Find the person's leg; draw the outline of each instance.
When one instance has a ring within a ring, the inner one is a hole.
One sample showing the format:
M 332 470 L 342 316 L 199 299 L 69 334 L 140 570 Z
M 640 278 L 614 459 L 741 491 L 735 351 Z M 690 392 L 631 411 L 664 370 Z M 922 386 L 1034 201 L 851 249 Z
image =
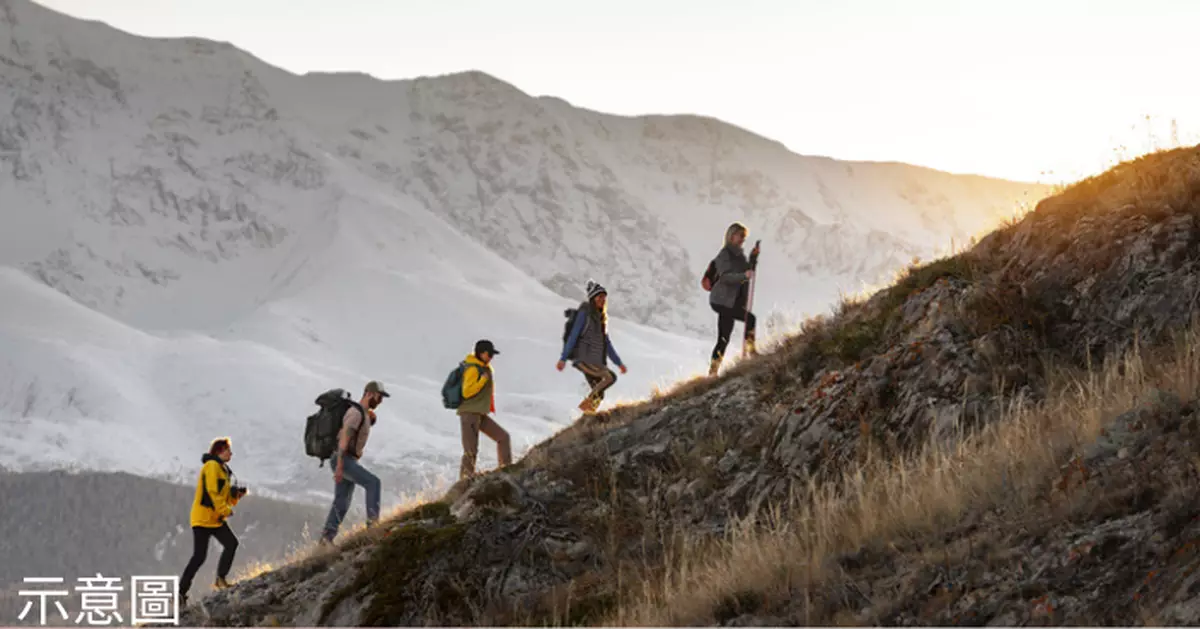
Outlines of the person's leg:
M 603 401 L 607 390 L 614 386 L 618 378 L 616 372 L 610 368 L 604 368 L 604 374 L 596 384 L 593 390 L 593 395 L 597 400 L 597 404 Z
M 755 340 L 756 317 L 747 311 L 748 299 L 748 286 L 743 286 L 736 299 L 734 305 L 727 313 L 736 321 L 744 323 L 744 333 L 743 356 L 756 356 L 757 352 Z M 732 334 L 733 322 L 730 322 L 730 337 Z
M 743 313 L 745 324 L 745 337 L 744 352 L 754 357 L 758 354 L 756 346 L 756 316 L 752 313 Z
M 335 484 L 335 495 L 323 531 L 322 538 L 331 542 L 336 537 L 338 530 L 348 511 L 352 498 L 354 483 L 345 478 L 341 482 Z M 336 457 L 331 460 L 336 471 Z
M 584 375 L 592 389 L 580 405 L 581 410 L 594 411 L 599 405 L 603 397 L 603 392 L 615 382 L 615 373 L 605 367 L 583 363 L 577 363 L 576 366 Z
M 612 370 L 612 366 L 608 371 L 608 384 L 606 384 L 604 388 L 600 389 L 600 400 L 604 400 L 604 395 L 607 390 L 612 388 L 614 384 L 617 384 L 617 372 Z
M 505 430 L 489 416 L 484 416 L 479 425 L 479 430 L 496 442 L 499 467 L 504 467 L 512 464 L 511 441 L 508 432 Z
M 193 533 L 193 553 L 180 578 L 179 591 L 182 596 L 188 594 L 196 573 L 205 561 L 212 529 L 204 527 L 192 527 Z
M 586 364 L 577 362 L 574 366 L 578 370 L 584 375 L 589 391 L 593 389 L 599 380 L 599 376 L 594 374 L 592 369 Z
M 583 363 L 575 362 L 574 367 L 584 375 L 588 388 L 589 392 L 581 401 L 577 407 L 586 413 L 593 411 L 591 392 L 599 380 L 598 376 L 592 374 L 587 365 Z
M 475 475 L 480 425 L 482 416 L 477 414 L 464 414 L 460 416 L 463 451 L 460 468 L 460 479 L 468 478 Z
M 366 511 L 368 526 L 375 523 L 379 520 L 381 495 L 381 482 L 379 478 L 364 467 L 358 460 L 348 457 L 344 466 L 344 477 L 349 481 L 364 488 L 366 496 Z
M 217 567 L 217 571 L 216 575 L 219 582 L 223 582 L 231 569 L 239 543 L 237 538 L 227 523 L 223 523 L 221 527 L 213 530 L 212 535 L 224 547 Z
M 718 335 L 716 344 L 714 347 L 711 358 L 710 375 L 715 375 L 722 361 L 730 339 L 734 325 L 735 318 L 730 309 L 717 307 L 712 307 L 718 314 Z

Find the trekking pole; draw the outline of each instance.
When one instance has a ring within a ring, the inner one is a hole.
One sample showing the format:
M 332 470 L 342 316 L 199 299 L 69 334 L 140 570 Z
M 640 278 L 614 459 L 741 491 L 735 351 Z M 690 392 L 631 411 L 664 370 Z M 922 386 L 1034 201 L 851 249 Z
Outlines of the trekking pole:
M 749 347 L 751 353 L 755 353 L 753 348 L 754 338 L 754 334 L 751 328 L 748 324 L 752 310 L 753 301 L 757 275 L 756 271 L 758 259 L 757 253 L 752 252 L 750 263 L 750 268 L 754 273 L 750 280 L 746 305 L 743 347 L 745 348 Z M 759 251 L 762 240 L 757 240 L 754 251 Z

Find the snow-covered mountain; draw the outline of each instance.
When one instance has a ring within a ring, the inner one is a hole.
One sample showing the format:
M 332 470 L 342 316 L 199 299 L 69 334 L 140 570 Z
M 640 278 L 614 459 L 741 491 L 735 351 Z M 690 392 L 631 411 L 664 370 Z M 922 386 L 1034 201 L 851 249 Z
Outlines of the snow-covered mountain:
M 579 299 L 589 276 L 606 284 L 612 297 L 614 340 L 632 370 L 614 390 L 616 396 L 643 397 L 652 385 L 703 369 L 714 321 L 697 280 L 730 220 L 744 220 L 765 241 L 757 310 L 824 310 L 838 293 L 883 278 L 914 257 L 978 233 L 1045 192 L 1037 186 L 949 174 L 898 164 L 851 163 L 792 154 L 779 144 L 716 121 L 688 116 L 622 118 L 585 111 L 553 98 L 534 98 L 480 72 L 389 83 L 354 74 L 295 76 L 225 44 L 193 39 L 151 40 L 53 12 L 25 0 L 0 0 L 0 149 L 0 450 L 0 464 L 22 470 L 70 465 L 190 478 L 198 449 L 217 434 L 234 436 L 241 475 L 288 494 L 328 490 L 327 476 L 299 451 L 303 420 L 316 394 L 331 386 L 358 387 L 369 378 L 383 379 L 396 393 L 383 408 L 368 454 L 393 489 L 420 484 L 413 471 L 449 471 L 459 453 L 457 420 L 437 402 L 439 381 L 481 336 L 499 345 L 500 417 L 520 448 L 566 423 L 582 389 L 578 375 L 553 372 L 565 306 Z M 495 458 L 484 439 L 484 464 Z

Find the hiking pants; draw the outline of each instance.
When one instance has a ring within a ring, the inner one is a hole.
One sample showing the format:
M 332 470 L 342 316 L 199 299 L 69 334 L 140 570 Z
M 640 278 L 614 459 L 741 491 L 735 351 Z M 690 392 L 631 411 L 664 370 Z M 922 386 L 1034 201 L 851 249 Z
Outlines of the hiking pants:
M 582 372 L 591 390 L 589 394 L 585 400 L 591 400 L 597 406 L 603 401 L 605 392 L 614 385 L 617 379 L 617 373 L 605 366 L 582 363 L 575 363 L 575 368 Z
M 329 541 L 333 540 L 350 507 L 354 489 L 356 485 L 363 487 L 366 493 L 366 511 L 368 524 L 378 521 L 380 513 L 381 491 L 381 482 L 379 478 L 362 466 L 356 458 L 338 453 L 331 459 L 331 472 L 336 475 L 338 457 L 345 456 L 342 482 L 336 484 L 334 500 L 323 529 L 323 538 Z
M 500 467 L 510 465 L 512 461 L 510 435 L 489 416 L 482 414 L 466 413 L 460 416 L 462 435 L 463 454 L 460 469 L 460 479 L 467 478 L 475 475 L 480 432 L 494 440 L 497 446 L 497 454 Z
M 223 579 L 227 577 L 232 565 L 239 541 L 226 522 L 222 523 L 219 528 L 192 526 L 194 543 L 192 556 L 180 579 L 178 592 L 182 595 L 188 593 L 196 573 L 206 560 L 210 538 L 216 538 L 223 548 L 221 556 L 218 563 L 216 577 Z
M 712 353 L 712 361 L 719 361 L 723 358 L 732 334 L 735 321 L 744 321 L 747 338 L 753 340 L 755 335 L 756 319 L 753 313 L 747 313 L 743 302 L 740 308 L 736 306 L 732 308 L 711 305 L 712 309 L 718 314 L 718 338 Z

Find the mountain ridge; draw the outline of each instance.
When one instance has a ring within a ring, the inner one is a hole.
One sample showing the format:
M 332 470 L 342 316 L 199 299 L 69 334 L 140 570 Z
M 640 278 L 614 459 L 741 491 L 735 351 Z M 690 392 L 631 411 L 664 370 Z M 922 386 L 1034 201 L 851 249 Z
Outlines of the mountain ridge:
M 599 280 L 612 295 L 614 342 L 631 368 L 612 391 L 611 403 L 629 400 L 707 366 L 715 321 L 698 278 L 730 221 L 742 220 L 767 239 L 756 296 L 765 342 L 803 312 L 826 309 L 835 299 L 956 237 L 971 234 L 1012 212 L 1014 199 L 1033 197 L 1043 188 L 1014 184 L 980 188 L 978 181 L 902 167 L 866 166 L 798 156 L 752 133 L 700 118 L 627 119 L 590 113 L 528 95 L 503 81 L 477 73 L 391 84 L 363 77 L 297 76 L 232 47 L 199 40 L 152 40 L 81 22 L 21 0 L 4 0 L 0 43 L 0 157 L 0 265 L 17 271 L 0 274 L 9 307 L 0 318 L 0 367 L 10 385 L 0 389 L 0 423 L 14 427 L 0 442 L 0 464 L 52 466 L 87 460 L 145 475 L 187 475 L 185 461 L 216 434 L 232 434 L 255 483 L 297 500 L 327 501 L 328 476 L 299 454 L 296 427 L 320 392 L 380 378 L 397 392 L 381 414 L 376 467 L 394 501 L 453 471 L 460 443 L 457 423 L 433 391 L 479 337 L 493 338 L 504 352 L 497 406 L 518 450 L 568 425 L 583 390 L 580 377 L 555 372 L 563 309 L 580 301 L 585 280 Z M 122 441 L 141 444 L 149 454 L 131 461 L 107 456 Z M 47 298 L 52 289 L 70 302 Z
M 607 134 L 620 130 L 622 136 L 631 137 L 628 130 L 606 129 L 610 125 L 633 124 L 644 126 L 653 133 L 649 137 L 656 137 L 661 133 L 653 129 L 663 128 L 664 138 L 670 138 L 674 132 L 668 130 L 677 128 L 681 130 L 691 129 L 716 134 L 713 139 L 716 143 L 709 147 L 714 156 L 731 147 L 721 148 L 722 143 L 731 144 L 734 151 L 739 144 L 748 142 L 758 145 L 760 149 L 768 149 L 768 153 L 788 159 L 813 160 L 816 165 L 827 162 L 826 167 L 855 169 L 867 167 L 894 168 L 891 162 L 842 162 L 828 158 L 802 156 L 793 153 L 780 143 L 740 127 L 719 121 L 714 118 L 692 114 L 669 115 L 621 116 L 557 105 L 563 100 L 544 101 L 542 97 L 533 97 L 506 81 L 476 70 L 409 79 L 389 80 L 385 81 L 360 73 L 309 73 L 299 75 L 271 66 L 265 61 L 231 45 L 212 46 L 204 40 L 193 38 L 157 38 L 146 40 L 138 37 L 138 41 L 152 42 L 161 49 L 160 54 L 172 54 L 172 48 L 184 47 L 193 54 L 204 56 L 232 54 L 239 61 L 236 65 L 240 71 L 254 73 L 265 72 L 261 77 L 248 78 L 247 91 L 241 98 L 245 99 L 240 110 L 226 108 L 220 115 L 227 116 L 234 115 L 238 117 L 264 115 L 270 118 L 281 115 L 299 124 L 304 117 L 303 124 L 309 131 L 286 128 L 279 131 L 307 144 L 315 142 L 314 147 L 299 150 L 296 155 L 301 161 L 295 162 L 290 166 L 312 170 L 307 174 L 297 173 L 308 179 L 308 185 L 321 186 L 323 177 L 320 173 L 322 169 L 318 162 L 304 161 L 314 156 L 312 149 L 332 150 L 336 147 L 342 159 L 348 159 L 347 155 L 360 154 L 370 150 L 371 141 L 367 139 L 369 131 L 355 131 L 347 125 L 336 123 L 343 133 L 353 131 L 363 137 L 336 140 L 335 146 L 330 146 L 330 137 L 318 138 L 311 133 L 314 121 L 312 112 L 306 113 L 304 107 L 297 108 L 294 101 L 286 110 L 268 105 L 272 93 L 292 92 L 305 94 L 305 98 L 312 98 L 316 95 L 311 88 L 302 88 L 299 83 L 289 84 L 290 79 L 300 79 L 306 77 L 322 81 L 329 79 L 346 79 L 363 84 L 364 89 L 390 95 L 392 99 L 399 98 L 406 93 L 411 116 L 423 117 L 420 107 L 421 97 L 413 101 L 414 95 L 419 95 L 427 85 L 436 92 L 458 97 L 466 90 L 476 98 L 485 97 L 497 106 L 509 107 L 506 103 L 513 102 L 518 107 L 526 107 L 518 103 L 527 103 L 535 106 L 530 113 L 538 117 L 553 112 L 554 123 L 543 127 L 539 133 L 549 132 L 553 134 L 568 133 L 572 135 L 584 134 L 575 140 L 577 144 L 583 136 L 589 136 L 597 131 Z M 675 330 L 680 323 L 669 323 L 665 321 L 652 321 L 653 316 L 661 318 L 664 304 L 667 311 L 683 310 L 692 311 L 705 309 L 698 297 L 685 297 L 680 288 L 690 287 L 695 283 L 685 280 L 685 275 L 694 280 L 698 273 L 694 267 L 698 266 L 692 256 L 699 255 L 690 244 L 684 250 L 674 254 L 680 261 L 671 263 L 672 267 L 668 276 L 678 275 L 678 279 L 665 283 L 652 281 L 646 286 L 653 292 L 665 295 L 665 301 L 645 303 L 632 312 L 620 313 L 626 316 L 632 315 L 637 321 Z M 396 169 L 392 166 L 382 166 L 382 173 L 379 169 L 387 160 L 384 154 L 395 149 L 389 145 L 373 149 L 383 159 L 366 169 L 368 175 L 384 181 L 393 180 L 392 185 L 400 184 L 400 193 L 410 193 L 412 185 L 397 179 L 397 174 L 409 179 L 413 176 L 431 178 L 427 185 L 434 186 L 433 194 L 445 194 L 437 191 L 447 185 L 445 177 L 427 169 L 423 170 L 419 163 L 412 166 Z M 889 261 L 873 262 L 858 268 L 847 267 L 844 262 L 830 262 L 831 270 L 826 272 L 818 265 L 805 272 L 815 272 L 819 277 L 832 271 L 842 277 L 867 274 L 876 280 L 887 275 L 884 267 L 893 267 L 897 264 L 906 262 L 920 248 L 909 242 L 896 241 L 889 244 L 891 248 L 898 250 L 899 255 Z M 521 249 L 530 261 L 519 264 L 523 270 L 532 274 L 561 295 L 570 296 L 565 284 L 582 285 L 584 272 L 577 268 L 561 278 L 547 274 L 544 270 L 547 261 L 544 255 L 535 254 L 527 244 Z M 530 188 L 528 183 L 513 190 L 496 189 L 497 176 L 512 179 L 501 171 L 490 169 L 479 184 L 479 193 L 473 205 L 487 212 L 493 203 L 498 202 L 506 205 L 521 203 L 515 198 L 509 198 L 510 194 L 525 195 L 536 187 Z M 429 198 L 426 192 L 424 202 L 437 212 L 443 214 L 450 210 L 450 217 L 457 227 L 467 231 L 468 235 L 492 249 L 502 248 L 512 229 L 506 229 L 503 236 L 495 236 L 473 229 L 470 220 L 462 211 L 454 208 L 468 201 L 466 197 L 452 202 L 450 206 L 437 207 L 437 203 Z M 569 168 L 577 168 L 578 157 L 584 157 L 584 163 L 592 162 L 592 167 L 610 162 L 629 161 L 629 156 L 621 155 L 629 151 L 615 147 L 605 148 L 599 152 L 589 149 L 577 155 L 578 151 L 568 144 L 554 150 L 567 152 L 562 155 L 571 155 L 565 165 Z M 459 151 L 467 151 L 465 164 L 459 157 L 461 165 L 455 170 L 462 170 L 463 165 L 479 179 L 482 165 L 474 166 L 469 153 L 482 151 L 495 152 L 487 145 L 503 139 L 497 136 L 494 140 L 476 134 L 464 135 L 455 130 L 459 143 L 468 142 Z M 635 202 L 634 197 L 617 195 L 604 202 L 610 206 L 602 211 L 618 218 L 624 211 L 619 208 L 632 202 L 635 213 L 644 213 L 649 220 L 653 221 L 655 212 L 648 204 L 652 200 L 643 194 Z M 726 167 L 715 162 L 711 166 L 714 181 L 709 182 L 709 190 L 696 196 L 695 201 L 686 201 L 685 203 L 713 204 L 714 200 L 717 206 L 727 205 L 729 201 L 721 201 L 728 193 L 717 188 L 727 187 L 724 182 L 719 181 L 723 176 L 720 171 Z M 946 246 L 950 239 L 965 240 L 969 233 L 979 232 L 978 225 L 961 228 L 950 226 L 943 230 L 934 229 L 938 234 L 938 246 Z M 611 274 L 613 269 L 606 260 L 612 256 L 613 248 L 609 247 L 595 248 L 597 254 L 589 254 L 582 258 L 594 264 L 598 263 Z M 80 70 L 88 72 L 87 77 L 109 88 L 120 85 L 113 74 L 85 68 Z M 702 321 L 708 316 L 699 317 L 688 315 L 689 323 L 684 324 L 692 333 L 705 334 L 708 324 Z M 778 204 L 778 200 L 771 203 L 768 197 L 768 202 L 759 204 L 746 200 L 735 200 L 736 204 L 753 214 L 762 212 L 757 207 Z M 575 197 L 586 206 L 589 196 L 595 199 L 595 193 L 609 194 L 603 184 L 599 188 L 592 185 L 585 189 L 585 196 Z M 943 171 L 921 167 L 896 166 L 908 172 L 939 176 Z M 732 166 L 736 178 L 747 184 L 759 185 L 753 183 L 755 179 L 761 179 L 760 175 L 739 174 L 735 161 Z M 464 130 L 479 126 L 469 118 L 463 118 L 461 114 L 455 114 L 455 118 L 444 118 L 445 121 L 455 120 L 456 125 L 465 125 Z M 836 239 L 857 239 L 863 237 L 855 235 L 854 228 L 829 233 Z M 825 280 L 819 279 L 815 283 L 818 287 L 812 292 L 821 292 L 824 301 L 834 298 L 836 292 L 829 288 L 819 288 Z M 626 303 L 635 300 L 635 292 L 618 287 L 617 292 Z M 779 218 L 771 218 L 763 229 L 773 231 L 788 224 L 778 222 Z M 815 225 L 826 225 L 844 223 L 845 219 L 836 219 L 830 224 L 830 219 L 816 215 Z M 769 301 L 773 294 L 780 294 L 777 288 L 768 285 L 763 287 L 764 297 Z M 510 172 L 519 171 L 521 162 L 527 163 L 528 157 L 513 162 L 513 167 L 504 167 Z M 437 145 L 422 141 L 417 146 L 424 145 L 424 151 L 436 149 L 448 157 Z M 788 211 L 798 218 L 809 218 L 810 212 L 794 209 Z M 332 93 L 328 93 L 317 99 L 335 102 L 340 100 Z M 784 257 L 802 261 L 805 255 L 787 252 Z M 65 25 L 70 18 L 46 9 Z M 125 34 L 122 30 L 105 27 L 110 30 L 109 38 Z M 737 217 L 737 213 L 727 213 L 728 209 L 722 209 L 726 222 Z M 843 203 L 834 197 L 829 197 L 827 192 L 820 192 L 828 197 L 825 201 L 837 205 Z M 1030 184 L 1018 184 L 1017 188 L 1024 187 L 1030 190 L 1038 190 L 1043 188 Z M 171 150 L 177 153 L 186 153 L 189 147 L 185 144 Z M 996 183 L 1002 180 L 983 178 L 968 181 Z M 376 128 L 386 128 L 384 119 L 373 120 Z M 366 113 L 370 111 L 370 107 L 363 109 L 360 104 L 353 107 Z M 404 99 L 394 103 L 404 111 Z M 15 0 L 11 0 L 10 8 L 22 6 Z M 582 127 L 577 119 L 580 115 L 586 118 Z M 670 248 L 678 247 L 673 242 L 663 241 Z M 620 272 L 618 277 L 634 277 L 625 272 Z M 681 314 L 674 314 L 674 320 L 681 322 Z M 184 157 L 181 165 L 185 170 L 192 166 L 183 166 L 187 161 Z M 301 180 L 296 183 L 303 188 L 308 186 Z M 912 190 L 918 194 L 922 191 L 919 186 Z M 241 124 L 229 121 L 221 125 Z M 534 223 L 525 222 L 527 230 Z M 680 264 L 686 260 L 692 260 L 691 264 Z M 549 192 L 557 197 L 561 194 L 554 191 Z M 639 281 L 646 282 L 644 277 L 636 277 Z M 843 278 L 841 288 L 845 290 L 846 286 Z M 621 299 L 614 307 L 620 309 Z M 597 257 L 602 250 L 609 252 Z M 673 184 L 678 188 L 681 182 L 677 181 Z M 502 157 L 502 153 L 496 153 L 494 157 Z M 686 159 L 695 162 L 695 156 Z M 567 260 L 576 254 L 567 254 Z M 623 180 L 620 175 L 614 182 Z M 181 128 L 178 133 L 188 133 Z M 750 215 L 750 222 L 757 222 Z M 784 276 L 780 281 L 789 281 Z M 324 90 L 335 93 L 338 90 Z M 645 160 L 636 156 L 635 160 Z M 671 156 L 672 161 L 679 159 Z M 358 165 L 360 169 L 367 165 Z M 751 225 L 756 229 L 760 225 Z M 623 283 L 609 282 L 618 285 Z M 438 133 L 435 126 L 433 132 Z M 921 246 L 929 246 L 928 242 Z M 404 124 L 412 125 L 411 121 Z M 654 186 L 661 187 L 662 183 Z M 669 157 L 669 153 L 662 156 Z

